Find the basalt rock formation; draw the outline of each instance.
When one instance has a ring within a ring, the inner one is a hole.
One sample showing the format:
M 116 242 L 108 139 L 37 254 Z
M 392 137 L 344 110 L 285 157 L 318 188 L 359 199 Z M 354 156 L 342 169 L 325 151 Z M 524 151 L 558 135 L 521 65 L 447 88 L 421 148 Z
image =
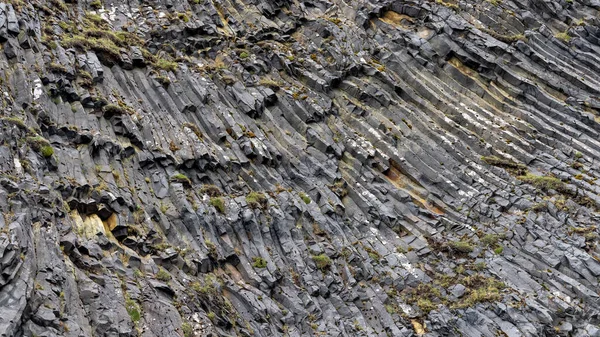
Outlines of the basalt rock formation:
M 596 0 L 315 0 L 94 0 L 14 0 L 0 4 L 0 84 L 2 107 L 0 114 L 0 331 L 0 336 L 135 336 L 152 337 L 245 336 L 600 336 L 599 260 L 600 146 L 600 1 Z

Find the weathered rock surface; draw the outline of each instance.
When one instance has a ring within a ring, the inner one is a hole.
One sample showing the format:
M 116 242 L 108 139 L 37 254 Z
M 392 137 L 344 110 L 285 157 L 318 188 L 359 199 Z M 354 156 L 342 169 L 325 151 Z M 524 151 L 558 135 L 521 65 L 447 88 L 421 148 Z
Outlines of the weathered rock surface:
M 2 105 L 0 124 L 0 336 L 414 336 L 600 336 L 599 260 L 600 154 L 600 3 L 596 1 L 402 1 L 380 0 L 258 1 L 201 0 L 103 1 L 17 0 L 0 4 L 0 85 Z

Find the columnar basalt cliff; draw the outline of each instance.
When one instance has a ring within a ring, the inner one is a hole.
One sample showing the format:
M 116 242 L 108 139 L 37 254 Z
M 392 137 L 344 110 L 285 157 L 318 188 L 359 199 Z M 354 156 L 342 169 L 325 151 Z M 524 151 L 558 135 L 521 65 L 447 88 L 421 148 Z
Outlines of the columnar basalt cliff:
M 251 336 L 600 336 L 599 260 L 600 152 L 600 1 L 596 0 L 314 0 L 79 0 L 14 0 L 0 4 L 0 211 L 0 336 L 147 337 Z

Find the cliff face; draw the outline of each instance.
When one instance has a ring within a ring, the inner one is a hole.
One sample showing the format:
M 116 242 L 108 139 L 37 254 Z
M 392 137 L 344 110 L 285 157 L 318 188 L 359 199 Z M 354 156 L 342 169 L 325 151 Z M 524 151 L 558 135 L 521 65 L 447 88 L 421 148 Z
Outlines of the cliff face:
M 0 336 L 408 336 L 427 333 L 432 336 L 599 336 L 598 233 L 600 134 L 600 36 L 598 0 L 432 1 L 346 0 L 296 1 L 287 0 L 103 1 L 15 0 L 0 4 L 1 77 L 0 172 Z

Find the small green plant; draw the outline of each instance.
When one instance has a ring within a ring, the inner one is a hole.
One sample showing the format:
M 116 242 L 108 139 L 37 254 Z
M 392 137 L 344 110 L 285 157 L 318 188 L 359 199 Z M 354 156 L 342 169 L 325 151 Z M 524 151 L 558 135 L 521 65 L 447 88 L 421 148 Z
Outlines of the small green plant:
M 156 275 L 156 279 L 161 280 L 159 281 L 167 282 L 171 280 L 171 276 L 164 268 L 160 267 L 159 266 L 159 270 L 157 274 Z
M 302 192 L 300 192 L 299 195 L 302 200 L 307 204 L 310 204 L 311 202 L 311 201 L 310 197 L 306 194 Z
M 207 318 L 208 318 L 213 322 L 214 322 L 216 318 L 216 314 L 215 313 L 211 311 L 212 312 L 207 313 Z
M 568 33 L 568 31 L 564 31 L 566 32 L 561 32 L 557 33 L 553 36 L 556 36 L 554 37 L 564 42 L 568 42 L 571 40 L 571 36 Z
M 189 322 L 186 322 L 182 323 L 182 331 L 184 335 L 184 337 L 192 337 L 193 335 L 193 329 L 190 323 Z
M 139 304 L 135 301 L 133 300 L 128 298 L 126 301 L 125 306 L 128 313 L 131 319 L 134 323 L 136 323 L 141 319 L 141 315 L 140 311 L 141 311 Z
M 212 197 L 209 202 L 211 206 L 215 207 L 220 213 L 225 214 L 226 209 L 225 206 L 225 202 L 223 198 L 221 197 Z
M 503 247 L 501 246 L 499 246 L 494 249 L 494 253 L 498 255 L 502 254 L 503 250 Z
M 254 192 L 250 192 L 246 197 L 246 203 L 247 201 L 249 207 L 254 208 L 266 208 L 268 202 L 267 198 L 264 193 Z
M 495 246 L 498 242 L 500 238 L 500 235 L 494 234 L 486 234 L 481 240 L 482 243 L 486 246 Z
M 329 268 L 331 266 L 332 262 L 330 258 L 328 256 L 324 254 L 319 254 L 321 255 L 316 255 L 312 256 L 312 258 L 316 265 L 320 270 L 325 270 Z
M 43 146 L 40 151 L 43 157 L 44 156 L 46 158 L 52 157 L 53 153 L 54 155 L 54 149 L 51 147 L 53 146 L 45 145 L 47 146 Z
M 249 54 L 248 53 L 244 51 L 245 52 L 241 52 L 239 56 L 241 57 L 239 58 L 245 59 L 249 57 Z
M 216 245 L 209 239 L 205 239 L 205 245 L 206 245 L 208 249 L 208 253 L 213 259 L 217 259 L 218 255 Z
M 267 262 L 264 258 L 260 257 L 253 257 L 253 261 L 252 266 L 256 268 L 266 268 L 267 266 Z

